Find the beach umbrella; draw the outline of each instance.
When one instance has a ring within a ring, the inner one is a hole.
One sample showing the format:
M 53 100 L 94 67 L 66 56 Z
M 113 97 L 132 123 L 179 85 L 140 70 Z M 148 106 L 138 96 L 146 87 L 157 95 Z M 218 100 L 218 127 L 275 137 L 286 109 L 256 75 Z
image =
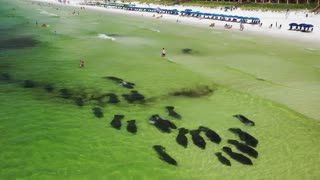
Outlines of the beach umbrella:
M 289 26 L 298 26 L 298 24 L 296 23 L 290 23 Z
M 290 28 L 289 30 L 292 30 L 292 27 L 295 26 L 297 30 L 298 24 L 296 23 L 291 23 L 289 24 Z
M 302 30 L 303 27 L 305 30 L 305 27 L 306 24 L 305 23 L 302 23 L 298 25 L 300 31 L 301 30 Z
M 304 23 L 302 23 L 297 26 L 305 26 L 307 24 Z

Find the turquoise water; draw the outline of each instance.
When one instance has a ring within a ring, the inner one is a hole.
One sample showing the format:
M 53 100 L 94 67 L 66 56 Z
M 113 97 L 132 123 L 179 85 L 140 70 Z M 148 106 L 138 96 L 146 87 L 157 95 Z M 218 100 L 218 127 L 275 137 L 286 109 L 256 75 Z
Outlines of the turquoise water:
M 0 71 L 11 75 L 12 81 L 0 81 L 0 109 L 1 179 L 165 179 L 303 179 L 316 179 L 319 175 L 318 141 L 320 133 L 318 113 L 319 62 L 317 58 L 319 54 L 319 45 L 307 45 L 316 50 L 310 51 L 305 44 L 281 42 L 249 35 L 171 24 L 152 20 L 78 9 L 80 16 L 72 15 L 73 8 L 41 6 L 28 2 L 5 1 L 1 3 L 1 41 L 21 37 L 29 37 L 41 42 L 34 47 L 19 49 L 2 48 L 0 54 Z M 182 120 L 173 120 L 178 127 L 195 129 L 200 125 L 208 126 L 217 132 L 222 138 L 222 143 L 218 145 L 208 142 L 204 151 L 192 144 L 190 135 L 188 148 L 184 149 L 175 142 L 177 131 L 167 134 L 161 132 L 147 122 L 152 113 L 171 119 L 163 107 L 173 105 L 182 116 Z M 84 107 L 79 107 L 71 100 L 60 98 L 58 90 L 62 88 L 68 88 L 75 94 L 86 94 L 91 95 L 111 92 L 120 95 L 130 91 L 103 77 L 116 76 L 136 83 L 135 89 L 147 97 L 145 104 L 128 104 L 120 97 L 121 102 L 116 105 L 111 104 L 101 107 L 105 115 L 100 120 L 94 116 L 91 109 L 100 105 L 94 101 L 86 102 Z M 213 153 L 220 152 L 223 146 L 229 146 L 226 139 L 239 139 L 227 129 L 231 127 L 238 127 L 250 133 L 260 141 L 256 149 L 259 153 L 258 159 L 252 159 L 254 166 L 245 166 L 231 159 L 232 167 L 223 166 Z M 201 90 L 205 85 L 214 90 L 212 94 L 200 97 L 177 97 L 169 95 L 182 89 Z M 167 151 L 178 163 L 177 167 L 169 165 L 159 159 L 152 147 L 156 143 L 166 147 Z M 240 112 L 256 122 L 256 127 L 247 127 L 231 116 Z M 122 130 L 115 130 L 109 124 L 115 114 L 125 114 Z M 138 133 L 134 136 L 125 130 L 126 120 L 137 119 Z M 22 88 L 22 81 L 28 79 L 37 83 L 37 88 Z M 98 38 L 98 34 L 118 34 L 115 41 Z M 168 57 L 173 63 L 159 56 L 163 46 L 167 49 Z M 42 86 L 49 83 L 55 88 L 53 93 L 47 93 Z M 191 54 L 182 54 L 183 47 L 193 49 Z M 86 68 L 80 69 L 78 64 L 80 59 L 84 59 Z M 45 28 L 39 27 L 43 22 L 51 26 Z M 57 14 L 59 16 L 50 16 L 40 11 Z

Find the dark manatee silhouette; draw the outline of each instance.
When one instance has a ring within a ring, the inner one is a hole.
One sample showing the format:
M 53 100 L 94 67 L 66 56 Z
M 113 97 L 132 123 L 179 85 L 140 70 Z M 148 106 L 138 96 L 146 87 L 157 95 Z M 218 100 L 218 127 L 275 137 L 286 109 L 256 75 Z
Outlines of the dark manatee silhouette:
M 116 33 L 112 34 L 107 34 L 107 36 L 114 37 L 123 37 L 123 35 L 119 34 L 114 34 Z
M 252 161 L 250 160 L 251 159 L 241 154 L 233 152 L 231 148 L 229 147 L 223 147 L 223 151 L 228 154 L 231 158 L 243 164 L 248 165 L 253 165 Z
M 71 98 L 72 96 L 72 94 L 68 89 L 64 88 L 62 89 L 59 90 L 59 91 L 62 98 L 67 99 Z
M 200 130 L 191 130 L 190 133 L 192 137 L 193 142 L 194 144 L 202 149 L 205 149 L 206 145 L 206 143 L 204 139 L 200 136 Z
M 225 157 L 223 156 L 221 152 L 217 152 L 219 153 L 215 153 L 215 154 L 220 162 L 225 165 L 227 166 L 231 166 L 231 162 Z
M 182 52 L 185 54 L 190 54 L 192 51 L 193 50 L 189 48 L 186 48 L 182 49 Z
M 247 154 L 252 157 L 257 158 L 258 156 L 258 152 L 254 149 L 251 147 L 241 143 L 236 140 L 228 140 L 227 142 L 233 145 L 240 151 Z
M 164 147 L 161 145 L 154 145 L 153 148 L 158 154 L 160 159 L 168 163 L 169 164 L 177 166 L 178 165 L 175 159 L 173 159 L 170 155 L 165 152 L 165 147 Z
M 97 107 L 96 107 L 92 109 L 94 114 L 97 118 L 102 118 L 104 116 L 101 108 Z
M 198 129 L 201 131 L 205 132 L 205 135 L 213 142 L 219 144 L 221 142 L 221 138 L 216 132 L 212 130 L 207 127 L 201 126 L 200 125 Z
M 238 134 L 239 138 L 240 138 L 240 140 L 244 141 L 246 145 L 250 145 L 251 146 L 256 147 L 258 143 L 258 140 L 254 137 L 246 132 L 241 130 L 240 128 L 229 128 L 230 131 L 236 134 Z
M 84 100 L 81 98 L 76 98 L 75 100 L 75 104 L 81 107 L 82 106 L 84 105 Z
M 255 123 L 254 122 L 250 120 L 246 117 L 242 115 L 233 115 L 233 117 L 235 117 L 240 120 L 243 124 L 251 126 L 255 126 Z
M 129 89 L 133 89 L 135 84 L 136 83 L 128 82 L 127 82 L 120 78 L 112 76 L 106 76 L 108 77 L 104 77 L 106 78 L 114 81 L 118 83 L 124 87 L 128 88 Z
M 136 121 L 134 120 L 130 120 L 126 122 L 128 123 L 127 126 L 127 131 L 133 133 L 134 135 L 137 131 Z
M 44 87 L 44 89 L 48 92 L 53 92 L 54 88 L 52 84 L 46 84 Z
M 20 38 L 15 38 L 3 40 L 4 41 L 0 42 L 0 49 L 18 49 L 31 48 L 36 46 L 41 42 L 31 37 L 18 37 Z
M 1 73 L 0 78 L 1 81 L 10 81 L 11 80 L 11 76 L 7 73 Z
M 184 128 L 180 128 L 179 131 L 179 132 L 176 138 L 176 142 L 182 146 L 186 148 L 188 144 L 188 140 L 186 136 L 186 135 L 189 131 L 189 130 Z
M 91 95 L 91 98 L 90 96 L 89 100 L 93 100 L 97 101 L 100 106 L 104 106 L 108 103 L 112 103 L 115 104 L 120 102 L 120 101 L 117 96 L 116 94 L 112 93 L 106 93 L 102 94 L 97 94 Z
M 111 76 L 106 76 L 108 77 L 103 77 L 111 80 L 112 80 L 118 83 L 122 82 L 124 80 L 122 79 L 117 77 Z
M 35 82 L 34 82 L 31 80 L 25 80 L 23 83 L 23 87 L 26 88 L 31 88 L 35 87 Z
M 133 90 L 132 90 L 130 94 L 123 94 L 122 96 L 130 103 L 137 102 L 135 101 L 144 102 L 145 97 L 137 91 Z
M 105 94 L 98 94 L 90 95 L 92 96 L 88 99 L 91 100 L 97 101 L 97 103 L 101 106 L 105 106 L 109 100 L 110 99 L 108 94 L 110 94 L 109 93 Z
M 124 88 L 125 87 L 129 89 L 133 89 L 135 84 L 131 82 L 122 81 L 121 84 Z
M 168 109 L 169 115 L 170 116 L 171 116 L 178 119 L 181 119 L 181 115 L 180 115 L 176 112 L 174 111 L 174 107 L 172 106 L 166 106 L 167 111 Z
M 149 123 L 153 124 L 154 125 L 160 130 L 163 132 L 170 133 L 171 131 L 171 129 L 175 129 L 177 128 L 175 124 L 170 121 L 165 119 L 161 117 L 157 114 L 153 115 L 149 118 Z
M 117 96 L 117 95 L 113 93 L 109 93 L 105 95 L 109 96 L 109 101 L 107 102 L 111 103 L 115 103 L 114 104 L 121 102 L 120 101 Z
M 114 117 L 112 121 L 110 123 L 111 126 L 116 129 L 120 130 L 120 129 L 122 125 L 121 121 L 124 117 L 124 115 L 114 115 Z

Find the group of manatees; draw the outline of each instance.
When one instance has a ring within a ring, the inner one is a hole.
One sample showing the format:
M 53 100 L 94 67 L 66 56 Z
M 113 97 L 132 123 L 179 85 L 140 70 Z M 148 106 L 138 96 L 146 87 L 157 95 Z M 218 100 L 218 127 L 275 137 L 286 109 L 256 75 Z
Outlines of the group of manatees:
M 214 130 L 204 126 L 200 126 L 196 129 L 190 130 L 183 127 L 178 129 L 178 134 L 176 137 L 176 143 L 187 149 L 188 145 L 188 139 L 186 135 L 189 133 L 191 136 L 192 141 L 194 145 L 202 149 L 206 149 L 206 143 L 205 138 L 201 136 L 203 132 L 207 139 L 212 142 L 219 145 L 222 139 Z M 229 139 L 227 142 L 241 152 L 253 158 L 258 158 L 258 152 L 253 148 L 258 146 L 258 140 L 248 133 L 243 131 L 239 128 L 230 128 L 229 130 L 234 133 L 238 135 L 240 140 L 244 142 L 244 143 L 234 140 Z M 157 115 L 152 115 L 148 122 L 153 124 L 160 130 L 166 133 L 170 133 L 172 129 L 177 129 L 174 123 L 169 120 L 164 119 Z M 221 150 L 233 159 L 245 165 L 253 165 L 253 164 L 250 158 L 242 154 L 233 151 L 230 147 L 224 146 Z M 158 153 L 160 158 L 166 162 L 172 165 L 177 165 L 178 163 L 169 155 L 165 152 L 165 148 L 161 145 L 155 145 L 154 148 Z M 227 157 L 223 156 L 221 152 L 214 153 L 221 163 L 227 166 L 231 166 L 231 162 Z M 242 115 L 235 115 L 235 117 L 240 117 L 245 118 L 249 121 L 253 122 Z M 249 126 L 253 126 L 251 122 Z M 244 122 L 244 124 L 249 124 Z
M 149 123 L 164 133 L 170 133 L 174 131 L 179 131 L 175 139 L 178 145 L 182 146 L 183 148 L 187 148 L 189 140 L 186 134 L 190 134 L 193 144 L 201 149 L 205 149 L 207 143 L 205 138 L 212 142 L 219 145 L 222 140 L 218 133 L 208 127 L 200 126 L 195 129 L 188 129 L 183 127 L 179 128 L 171 121 L 162 117 L 157 114 L 153 114 L 149 119 Z M 258 140 L 247 132 L 244 131 L 239 128 L 229 128 L 229 131 L 237 135 L 238 135 L 240 141 L 236 140 L 228 139 L 227 143 L 233 146 L 243 154 L 235 152 L 232 148 L 225 146 L 222 148 L 222 152 L 215 153 L 218 160 L 224 165 L 231 166 L 231 161 L 221 153 L 224 153 L 234 160 L 245 165 L 253 165 L 252 160 L 248 157 L 244 155 L 245 154 L 253 158 L 258 158 L 258 153 L 255 149 L 258 144 Z M 97 102 L 99 107 L 94 107 L 92 110 L 94 115 L 98 118 L 103 118 L 104 116 L 102 109 L 106 102 L 115 104 L 120 102 L 120 101 L 117 95 L 113 93 L 109 93 L 87 96 L 83 94 L 74 94 L 68 89 L 64 88 L 59 90 L 58 91 L 61 98 L 73 100 L 78 106 L 83 106 L 85 102 L 92 101 Z M 31 81 L 31 80 L 17 81 L 12 80 L 10 75 L 6 73 L 2 73 L 0 77 L 1 81 L 21 83 L 23 88 L 32 88 L 41 87 L 50 93 L 54 91 L 54 86 L 51 84 L 41 84 Z M 153 148 L 161 159 L 169 164 L 177 166 L 178 165 L 177 161 L 166 152 L 166 148 L 161 145 L 154 145 Z M 123 94 L 122 96 L 128 103 L 145 102 L 145 97 L 136 90 L 131 90 L 130 94 Z M 105 78 L 113 81 L 128 89 L 134 89 L 135 84 L 113 76 L 105 77 Z M 126 117 L 123 115 L 115 114 L 109 125 L 118 130 L 120 130 L 122 126 L 122 120 Z M 129 133 L 136 134 L 138 130 L 135 120 L 129 119 L 131 120 L 127 120 L 127 124 L 126 128 Z M 168 115 L 174 119 L 180 120 L 183 117 L 175 111 L 175 107 L 171 106 L 167 106 L 164 108 L 168 111 Z M 255 126 L 254 122 L 243 115 L 239 114 L 233 116 L 245 125 L 248 126 Z

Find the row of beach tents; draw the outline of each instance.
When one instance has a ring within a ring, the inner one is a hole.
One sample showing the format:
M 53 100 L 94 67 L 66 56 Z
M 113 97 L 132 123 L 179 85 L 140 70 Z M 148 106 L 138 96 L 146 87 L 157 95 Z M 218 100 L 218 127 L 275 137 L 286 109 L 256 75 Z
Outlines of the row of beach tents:
M 93 4 L 91 3 L 86 5 L 97 5 L 107 7 L 111 7 L 128 10 L 131 11 L 135 11 L 150 12 L 162 14 L 168 14 L 186 16 L 201 18 L 219 20 L 224 21 L 228 21 L 244 23 L 255 24 L 260 24 L 260 19 L 256 17 L 249 17 L 232 15 L 220 14 L 202 12 L 198 11 L 194 11 L 191 9 L 187 9 L 180 11 L 176 9 L 166 9 L 160 8 L 142 7 L 138 7 L 132 4 L 120 3 L 105 3 Z
M 290 23 L 289 26 L 290 27 L 289 30 L 299 31 L 304 32 L 311 32 L 313 31 L 313 27 L 315 27 L 311 24 L 307 24 L 303 23 L 300 24 L 296 23 Z

